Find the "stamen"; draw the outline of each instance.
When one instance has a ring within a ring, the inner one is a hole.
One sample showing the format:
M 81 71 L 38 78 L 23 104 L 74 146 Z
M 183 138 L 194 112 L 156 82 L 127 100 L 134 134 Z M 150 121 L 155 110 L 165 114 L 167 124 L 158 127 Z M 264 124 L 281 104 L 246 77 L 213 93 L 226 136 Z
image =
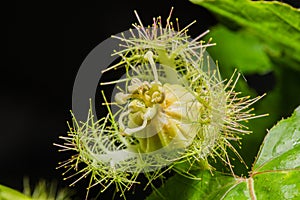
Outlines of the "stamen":
M 155 63 L 153 59 L 153 53 L 152 51 L 149 51 L 145 54 L 144 58 L 146 58 L 149 62 L 152 69 L 152 70 L 154 77 L 155 82 L 157 83 L 159 82 L 158 79 L 158 75 Z
M 119 92 L 115 95 L 115 99 L 116 103 L 121 104 L 121 105 L 126 103 L 128 99 L 129 97 L 130 99 L 130 95 L 128 94 L 124 94 L 123 92 Z

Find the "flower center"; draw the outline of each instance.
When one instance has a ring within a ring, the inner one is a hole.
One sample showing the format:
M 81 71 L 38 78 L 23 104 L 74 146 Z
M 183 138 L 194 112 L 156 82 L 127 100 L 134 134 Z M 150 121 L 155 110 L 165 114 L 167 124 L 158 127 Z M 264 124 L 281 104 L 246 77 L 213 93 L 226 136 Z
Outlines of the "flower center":
M 157 105 L 162 103 L 164 101 L 165 97 L 164 91 L 162 86 L 160 82 L 152 82 L 150 83 L 146 81 L 143 82 L 137 78 L 133 78 L 131 82 L 130 86 L 128 86 L 128 95 L 121 92 L 116 94 L 115 99 L 118 104 L 123 104 L 130 100 L 129 104 L 127 106 L 127 111 L 120 114 L 119 121 L 120 128 L 122 132 L 126 135 L 130 135 L 145 128 L 147 124 L 148 120 L 150 120 L 156 115 L 158 107 Z M 128 125 L 126 129 L 123 120 L 127 115 L 130 120 Z

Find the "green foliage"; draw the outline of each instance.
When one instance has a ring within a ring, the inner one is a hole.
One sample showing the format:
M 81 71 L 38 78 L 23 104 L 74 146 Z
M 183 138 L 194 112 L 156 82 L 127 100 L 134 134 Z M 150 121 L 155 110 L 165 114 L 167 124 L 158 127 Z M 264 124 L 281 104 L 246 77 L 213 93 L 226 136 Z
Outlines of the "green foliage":
M 0 199 L 3 200 L 10 200 L 14 199 L 19 200 L 30 200 L 32 199 L 27 196 L 15 190 L 5 186 L 1 185 L 0 186 Z
M 274 58 L 281 57 L 285 64 L 299 71 L 300 69 L 299 63 L 300 61 L 300 45 L 299 47 L 300 39 L 300 11 L 286 4 L 274 1 L 270 2 L 264 1 L 236 0 L 190 0 L 194 3 L 204 7 L 218 15 L 220 20 L 231 26 L 246 28 L 250 32 L 259 38 L 267 44 L 265 47 L 269 55 Z
M 187 199 L 192 200 L 207 199 L 208 195 L 211 195 L 212 198 L 216 198 L 219 194 L 225 192 L 232 187 L 235 183 L 235 179 L 231 176 L 226 176 L 219 173 L 215 173 L 213 177 L 209 171 L 205 171 L 201 170 L 193 173 L 196 177 L 201 179 L 194 180 L 189 178 L 186 178 L 178 174 L 172 177 L 159 189 L 157 193 L 152 193 L 146 200 L 169 199 Z M 179 189 L 173 189 L 177 187 Z
M 242 30 L 237 32 L 232 31 L 222 25 L 217 26 L 212 28 L 211 32 L 209 35 L 209 37 L 213 38 L 214 43 L 215 41 L 217 46 L 207 49 L 212 55 L 216 56 L 220 62 L 220 67 L 225 66 L 232 70 L 238 67 L 240 71 L 246 74 L 251 74 L 255 73 L 264 74 L 271 71 L 273 67 L 269 59 L 264 50 L 264 45 L 255 35 L 249 34 L 246 30 Z
M 185 177 L 178 174 L 168 180 L 167 183 L 156 192 L 149 196 L 148 200 L 163 199 L 186 199 L 193 200 L 204 199 L 208 200 L 212 199 L 271 199 L 275 200 L 288 199 L 300 199 L 300 183 L 299 179 L 300 175 L 300 108 L 299 106 L 290 118 L 281 121 L 275 126 L 274 126 L 266 136 L 252 170 L 249 174 L 249 178 L 238 177 L 234 177 L 222 174 L 218 172 L 201 171 L 194 171 L 193 174 L 202 180 L 193 180 Z
M 74 191 L 73 191 L 68 188 L 66 188 L 58 189 L 57 184 L 54 182 L 48 183 L 44 180 L 40 180 L 35 186 L 33 192 L 30 186 L 29 179 L 25 178 L 24 181 L 24 194 L 19 192 L 19 191 L 13 189 L 2 185 L 0 185 L 0 200 L 69 200 L 74 199 Z
M 208 49 L 211 56 L 218 61 L 222 76 L 228 78 L 236 67 L 246 78 L 249 75 L 263 75 L 270 72 L 273 74 L 275 81 L 274 87 L 267 91 L 267 96 L 261 101 L 256 104 L 256 113 L 269 113 L 270 117 L 250 121 L 247 125 L 253 134 L 243 137 L 243 145 L 240 153 L 248 166 L 252 163 L 262 141 L 265 135 L 265 130 L 270 128 L 279 120 L 283 117 L 287 117 L 300 103 L 300 94 L 298 86 L 300 85 L 300 10 L 283 3 L 274 1 L 226 0 L 190 0 L 194 3 L 204 7 L 216 15 L 221 23 L 214 27 L 213 26 L 209 35 L 217 45 Z M 255 90 L 248 85 L 246 81 L 241 80 L 238 84 L 238 90 L 248 95 L 255 96 Z M 235 171 L 240 174 L 245 172 L 245 168 L 237 162 Z M 262 88 L 269 83 L 264 80 L 262 84 L 255 87 Z

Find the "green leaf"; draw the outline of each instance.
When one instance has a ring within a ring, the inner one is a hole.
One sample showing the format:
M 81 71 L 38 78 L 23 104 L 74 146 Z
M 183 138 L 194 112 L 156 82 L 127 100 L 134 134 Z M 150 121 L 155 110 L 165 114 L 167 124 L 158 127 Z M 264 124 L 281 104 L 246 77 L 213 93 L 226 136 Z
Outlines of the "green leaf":
M 211 31 L 208 36 L 211 37 L 216 44 L 216 46 L 207 49 L 213 58 L 216 58 L 220 63 L 221 69 L 226 67 L 226 71 L 231 71 L 227 68 L 233 69 L 238 68 L 242 72 L 246 74 L 253 74 L 255 73 L 264 74 L 273 70 L 273 66 L 264 50 L 264 46 L 258 38 L 242 30 L 242 31 L 235 32 L 228 29 L 222 25 L 216 25 Z
M 300 199 L 300 155 L 300 105 L 290 118 L 280 121 L 277 125 L 272 128 L 265 138 L 257 159 L 253 167 L 253 171 L 251 173 L 254 183 L 254 189 L 257 199 L 265 199 L 267 198 L 276 200 L 277 199 Z
M 221 199 L 225 200 L 234 199 L 250 199 L 270 199 L 274 200 L 291 199 L 300 199 L 300 124 L 300 105 L 291 117 L 281 121 L 269 131 L 262 145 L 252 171 L 249 178 L 226 176 L 216 171 L 212 177 L 210 171 L 194 171 L 193 174 L 202 180 L 194 180 L 186 178 L 178 174 L 168 180 L 157 192 L 150 195 L 147 200 L 162 199 L 162 195 L 166 199 L 189 199 L 193 200 L 204 199 Z
M 208 199 L 206 200 L 213 199 L 219 199 L 220 196 L 234 186 L 235 182 L 234 178 L 230 176 L 225 176 L 218 172 L 214 173 L 213 177 L 210 172 L 206 170 L 204 171 L 199 171 L 195 174 L 197 178 L 201 178 L 201 180 L 194 180 L 189 178 L 185 178 L 184 176 L 178 174 L 168 179 L 167 183 L 162 186 L 158 191 L 151 194 L 146 200 L 170 199 L 186 199 L 191 200 Z
M 5 186 L 1 185 L 0 186 L 0 199 L 3 200 L 32 200 L 32 199 L 21 193 L 15 190 Z
M 265 47 L 270 57 L 276 59 L 280 59 L 286 65 L 299 71 L 300 69 L 300 10 L 292 7 L 286 4 L 275 1 L 268 2 L 268 1 L 233 0 L 190 0 L 194 3 L 203 6 L 220 17 L 220 20 L 227 22 L 227 25 L 232 26 L 232 24 L 236 24 L 238 26 L 248 30 L 254 35 L 265 41 L 266 46 Z
M 254 173 L 273 170 L 283 170 L 300 169 L 300 111 L 300 107 L 294 112 L 293 116 L 285 120 L 283 120 L 273 127 L 266 137 L 259 154 L 258 158 L 253 167 Z

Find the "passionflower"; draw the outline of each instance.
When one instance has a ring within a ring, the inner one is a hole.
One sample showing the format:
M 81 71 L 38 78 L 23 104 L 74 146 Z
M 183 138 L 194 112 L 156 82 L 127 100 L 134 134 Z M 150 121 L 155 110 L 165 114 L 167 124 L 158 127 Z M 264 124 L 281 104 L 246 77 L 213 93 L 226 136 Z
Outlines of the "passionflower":
M 154 18 L 152 26 L 145 28 L 136 12 L 138 23 L 133 25 L 132 38 L 112 36 L 120 41 L 122 49 L 113 53 L 123 58 L 120 62 L 106 69 L 102 73 L 118 68 L 126 68 L 126 75 L 121 79 L 100 84 L 104 85 L 117 84 L 118 91 L 109 103 L 103 91 L 102 94 L 108 110 L 108 115 L 95 121 L 91 109 L 86 122 L 79 123 L 73 115 L 73 125 L 69 125 L 70 129 L 68 136 L 60 138 L 66 141 L 62 146 L 62 150 L 74 150 L 77 154 L 59 165 L 68 169 L 66 173 L 72 170 L 77 172 L 69 177 L 80 175 L 71 185 L 90 174 L 91 178 L 89 188 L 99 184 L 103 186 L 102 191 L 114 183 L 124 197 L 124 191 L 131 188 L 132 184 L 137 183 L 136 178 L 140 173 L 144 173 L 150 182 L 180 163 L 186 161 L 191 165 L 195 162 L 207 161 L 209 157 L 219 156 L 225 163 L 230 164 L 226 149 L 229 148 L 236 152 L 229 141 L 239 140 L 241 134 L 246 134 L 252 132 L 240 123 L 263 115 L 255 116 L 250 106 L 262 97 L 240 97 L 240 93 L 233 91 L 240 75 L 235 72 L 229 80 L 222 80 L 218 69 L 212 62 L 206 52 L 206 48 L 213 45 L 210 40 L 206 43 L 201 39 L 208 31 L 193 39 L 187 35 L 189 25 L 182 29 L 175 30 L 169 15 L 164 28 L 160 17 Z M 79 168 L 80 163 L 84 163 L 83 167 Z M 167 166 L 167 170 L 161 170 Z M 116 106 L 112 110 L 111 106 Z

